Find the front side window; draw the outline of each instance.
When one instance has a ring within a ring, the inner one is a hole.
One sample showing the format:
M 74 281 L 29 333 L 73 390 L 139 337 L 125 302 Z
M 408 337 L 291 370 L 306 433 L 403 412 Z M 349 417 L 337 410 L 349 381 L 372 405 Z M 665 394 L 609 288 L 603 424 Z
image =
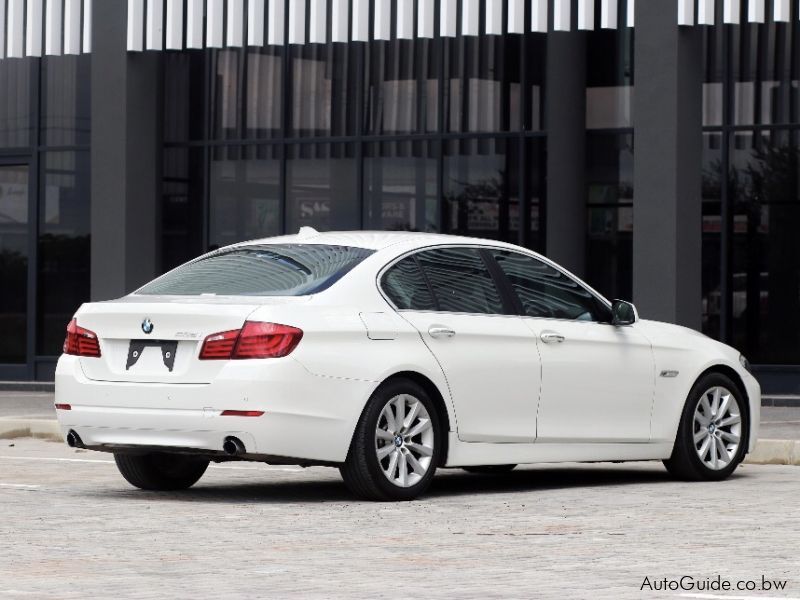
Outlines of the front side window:
M 592 321 L 609 321 L 608 309 L 592 294 L 575 281 L 551 266 L 531 256 L 509 251 L 492 250 L 493 256 L 508 279 L 522 305 L 525 315 L 532 317 Z
M 438 310 L 448 312 L 484 314 L 505 314 L 501 296 L 489 271 L 478 250 L 474 248 L 442 248 L 420 252 L 416 255 L 433 292 Z
M 321 292 L 332 285 L 373 252 L 367 249 L 343 246 L 307 244 L 246 245 L 245 246 L 221 251 L 181 266 L 141 288 L 137 293 L 147 295 L 190 295 L 301 296 Z

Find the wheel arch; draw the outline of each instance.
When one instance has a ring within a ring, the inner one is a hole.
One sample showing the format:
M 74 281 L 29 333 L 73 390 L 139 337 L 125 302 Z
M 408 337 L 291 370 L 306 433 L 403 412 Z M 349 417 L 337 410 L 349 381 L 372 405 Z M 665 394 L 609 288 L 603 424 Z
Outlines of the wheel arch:
M 692 384 L 690 391 L 704 377 L 711 374 L 720 374 L 729 378 L 738 387 L 737 391 L 741 394 L 744 401 L 742 409 L 747 412 L 747 417 L 748 427 L 744 428 L 744 438 L 742 441 L 746 450 L 749 446 L 752 424 L 752 419 L 749 394 L 745 385 L 740 375 L 736 370 L 725 364 L 715 364 L 708 367 L 697 376 Z

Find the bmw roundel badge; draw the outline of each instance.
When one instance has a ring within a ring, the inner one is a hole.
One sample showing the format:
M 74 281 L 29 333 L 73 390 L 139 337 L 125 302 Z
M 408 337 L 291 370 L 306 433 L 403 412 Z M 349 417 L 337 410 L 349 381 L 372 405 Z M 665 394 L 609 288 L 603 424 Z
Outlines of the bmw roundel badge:
M 145 318 L 142 323 L 141 326 L 142 330 L 145 334 L 149 334 L 153 331 L 154 327 L 153 323 L 152 322 L 149 318 Z

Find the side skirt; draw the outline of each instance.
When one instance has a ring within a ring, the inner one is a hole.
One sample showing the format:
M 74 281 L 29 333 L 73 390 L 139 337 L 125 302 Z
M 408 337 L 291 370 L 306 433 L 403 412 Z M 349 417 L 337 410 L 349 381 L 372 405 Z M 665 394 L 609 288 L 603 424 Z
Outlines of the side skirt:
M 630 461 L 667 459 L 672 454 L 673 444 L 669 442 L 627 443 L 503 443 L 463 442 L 458 439 L 457 434 L 450 432 L 449 437 L 449 446 L 448 459 L 445 466 L 452 467 L 480 465 L 573 462 Z

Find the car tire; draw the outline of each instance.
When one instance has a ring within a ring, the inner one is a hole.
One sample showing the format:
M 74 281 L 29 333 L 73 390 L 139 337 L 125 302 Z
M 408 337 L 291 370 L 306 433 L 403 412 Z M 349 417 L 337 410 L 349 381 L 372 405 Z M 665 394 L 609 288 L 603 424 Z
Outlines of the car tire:
M 133 454 L 115 453 L 114 458 L 119 471 L 124 478 L 132 485 L 144 490 L 159 491 L 172 491 L 188 489 L 200 479 L 209 465 L 209 461 L 196 457 L 165 453 Z
M 711 373 L 700 378 L 690 392 L 681 417 L 675 443 L 671 457 L 663 462 L 669 473 L 679 479 L 690 481 L 718 481 L 727 478 L 744 459 L 748 439 L 749 423 L 748 404 L 739 387 L 728 377 L 719 373 Z
M 501 465 L 484 465 L 463 467 L 463 470 L 470 473 L 479 474 L 503 474 L 511 472 L 517 465 L 515 464 L 505 464 Z
M 373 501 L 405 501 L 415 499 L 428 489 L 439 464 L 443 441 L 440 426 L 441 421 L 435 405 L 427 392 L 416 382 L 405 379 L 394 379 L 380 386 L 371 396 L 356 427 L 346 461 L 339 469 L 347 487 L 357 497 Z M 404 418 L 398 428 L 399 406 L 402 401 Z

